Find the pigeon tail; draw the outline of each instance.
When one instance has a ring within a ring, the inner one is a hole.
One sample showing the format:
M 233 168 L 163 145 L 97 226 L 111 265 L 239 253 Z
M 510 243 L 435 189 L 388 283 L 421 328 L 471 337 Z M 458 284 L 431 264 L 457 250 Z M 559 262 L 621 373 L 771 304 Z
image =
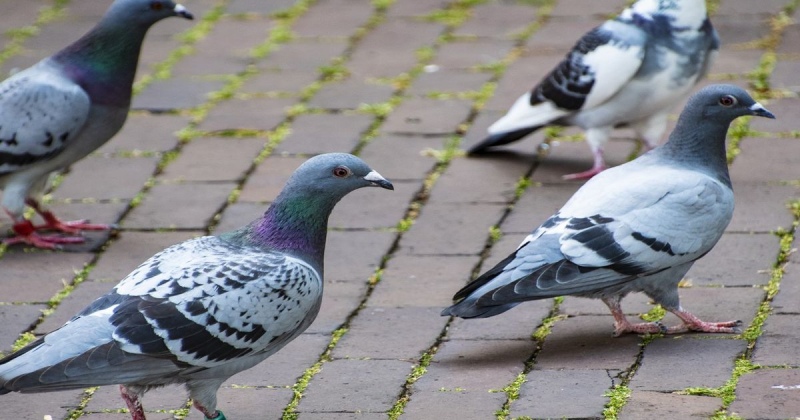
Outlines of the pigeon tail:
M 477 298 L 473 298 L 471 299 L 465 299 L 458 303 L 446 308 L 441 312 L 441 316 L 453 316 L 465 319 L 480 318 L 489 318 L 507 311 L 518 305 L 520 302 L 509 303 L 496 306 L 479 306 L 475 305 Z
M 544 126 L 540 125 L 538 126 L 528 127 L 508 132 L 493 134 L 489 136 L 479 143 L 470 148 L 467 153 L 471 155 L 476 155 L 486 153 L 488 148 L 489 149 L 514 142 L 534 132 Z

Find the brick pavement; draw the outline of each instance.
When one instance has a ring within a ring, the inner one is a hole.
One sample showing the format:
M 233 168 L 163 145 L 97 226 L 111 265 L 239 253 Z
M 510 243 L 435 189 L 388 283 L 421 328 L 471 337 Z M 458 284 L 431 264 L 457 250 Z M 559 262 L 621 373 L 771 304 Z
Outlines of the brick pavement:
M 455 291 L 477 271 L 499 261 L 532 228 L 558 208 L 579 185 L 560 181 L 560 175 L 585 168 L 591 157 L 585 144 L 538 134 L 489 159 L 465 159 L 457 151 L 477 140 L 518 95 L 548 71 L 580 34 L 624 6 L 625 0 L 470 1 L 466 0 L 186 0 L 185 4 L 200 18 L 192 29 L 167 20 L 153 28 L 144 47 L 132 116 L 119 136 L 58 179 L 49 201 L 60 214 L 121 225 L 114 236 L 91 234 L 91 244 L 61 253 L 6 248 L 0 259 L 0 351 L 8 352 L 21 334 L 52 331 L 154 252 L 186 238 L 240 226 L 262 212 L 303 156 L 330 151 L 354 151 L 395 182 L 397 190 L 375 202 L 373 195 L 357 192 L 342 201 L 332 216 L 326 264 L 326 290 L 321 314 L 308 331 L 268 361 L 231 379 L 220 392 L 220 405 L 230 419 L 331 419 L 690 418 L 794 418 L 800 416 L 800 354 L 797 349 L 800 308 L 800 259 L 790 252 L 798 214 L 800 145 L 796 122 L 800 105 L 800 26 L 791 20 L 797 0 L 720 0 L 711 2 L 724 47 L 709 79 L 761 87 L 760 96 L 780 119 L 756 121 L 731 142 L 736 152 L 731 171 L 737 196 L 736 216 L 717 248 L 693 268 L 682 294 L 686 307 L 712 319 L 741 318 L 749 328 L 742 336 L 610 337 L 612 320 L 600 302 L 577 299 L 531 302 L 495 318 L 467 321 L 437 316 Z M 35 62 L 86 30 L 107 6 L 109 0 L 0 0 L 0 73 Z M 94 390 L 2 397 L 2 418 L 117 420 L 129 418 L 113 386 Z M 145 396 L 150 419 L 201 418 L 186 408 L 185 394 L 174 386 Z M 624 162 L 635 148 L 622 130 L 609 147 L 609 162 Z M 636 315 L 652 309 L 645 296 L 626 298 L 626 310 Z

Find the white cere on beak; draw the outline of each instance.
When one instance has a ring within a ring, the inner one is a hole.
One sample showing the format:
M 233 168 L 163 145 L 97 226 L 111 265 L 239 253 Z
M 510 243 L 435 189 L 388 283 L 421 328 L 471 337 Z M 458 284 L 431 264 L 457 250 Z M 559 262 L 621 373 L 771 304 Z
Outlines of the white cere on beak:
M 392 184 L 377 172 L 373 170 L 366 175 L 363 179 L 370 182 L 375 186 L 379 186 L 386 189 L 392 190 L 394 189 Z

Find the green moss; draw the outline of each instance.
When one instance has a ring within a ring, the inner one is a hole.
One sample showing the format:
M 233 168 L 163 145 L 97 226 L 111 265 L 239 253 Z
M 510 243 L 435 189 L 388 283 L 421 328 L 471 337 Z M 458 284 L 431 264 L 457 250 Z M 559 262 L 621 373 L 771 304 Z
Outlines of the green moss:
M 608 397 L 609 401 L 605 406 L 603 412 L 603 418 L 606 420 L 616 420 L 618 417 L 622 409 L 627 403 L 631 394 L 631 389 L 624 385 L 617 385 L 603 395 Z
M 648 322 L 653 322 L 660 321 L 666 315 L 666 311 L 657 303 L 651 310 L 646 313 L 641 315 L 640 318 Z

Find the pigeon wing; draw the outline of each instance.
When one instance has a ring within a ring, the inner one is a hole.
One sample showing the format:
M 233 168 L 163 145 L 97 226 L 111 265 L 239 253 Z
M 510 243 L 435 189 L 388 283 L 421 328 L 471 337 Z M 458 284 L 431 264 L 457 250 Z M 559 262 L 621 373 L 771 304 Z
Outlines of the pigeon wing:
M 17 171 L 53 157 L 60 153 L 77 135 L 84 125 L 89 115 L 90 99 L 84 90 L 77 85 L 54 75 L 35 66 L 13 76 L 0 84 L 0 175 Z

